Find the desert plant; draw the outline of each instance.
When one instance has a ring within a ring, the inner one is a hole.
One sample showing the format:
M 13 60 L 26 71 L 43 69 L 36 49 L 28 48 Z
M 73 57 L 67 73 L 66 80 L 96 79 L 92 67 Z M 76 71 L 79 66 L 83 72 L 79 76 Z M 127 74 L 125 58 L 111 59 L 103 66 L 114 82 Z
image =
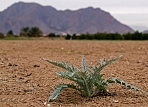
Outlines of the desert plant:
M 4 34 L 0 32 L 0 38 L 4 38 Z
M 32 26 L 28 32 L 29 37 L 40 37 L 41 36 L 43 32 L 41 31 L 39 27 L 35 26 L 33 28 Z
M 13 37 L 14 35 L 13 30 L 9 30 L 6 35 L 6 37 Z
M 66 40 L 70 40 L 71 39 L 71 35 L 69 34 L 67 34 L 65 38 Z
M 20 30 L 20 36 L 28 37 L 30 28 L 28 27 L 22 27 Z
M 54 61 L 43 58 L 46 62 L 47 61 L 52 64 L 62 68 L 66 70 L 66 72 L 56 72 L 57 76 L 58 74 L 59 76 L 70 80 L 74 82 L 70 84 L 61 83 L 63 84 L 58 84 L 52 92 L 48 100 L 48 101 L 52 101 L 52 100 L 56 99 L 61 90 L 65 88 L 71 88 L 77 90 L 81 93 L 82 96 L 87 97 L 93 97 L 97 95 L 101 92 L 102 93 L 106 93 L 107 91 L 106 87 L 107 87 L 109 83 L 118 83 L 125 86 L 126 88 L 133 89 L 137 91 L 140 91 L 145 94 L 147 93 L 141 89 L 138 88 L 118 78 L 110 78 L 105 80 L 104 77 L 103 79 L 104 74 L 101 74 L 101 70 L 106 66 L 111 63 L 121 58 L 121 56 L 116 58 L 114 58 L 110 60 L 102 60 L 101 58 L 98 66 L 86 66 L 86 62 L 85 61 L 84 56 L 82 56 L 82 68 L 80 69 L 77 68 L 72 65 L 69 66 L 67 63 L 63 62 L 64 61 L 58 62 Z

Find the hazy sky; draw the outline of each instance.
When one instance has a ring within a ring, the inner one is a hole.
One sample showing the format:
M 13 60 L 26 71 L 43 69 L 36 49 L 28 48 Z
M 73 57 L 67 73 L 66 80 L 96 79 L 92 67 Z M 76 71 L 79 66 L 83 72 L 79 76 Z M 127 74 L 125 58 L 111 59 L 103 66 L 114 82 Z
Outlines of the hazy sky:
M 139 31 L 143 30 L 148 29 L 148 0 L 80 0 L 82 1 L 78 0 L 22 0 L 20 1 L 27 2 L 35 2 L 45 6 L 51 5 L 50 6 L 54 7 L 59 10 L 63 10 L 67 9 L 76 10 L 81 8 L 85 8 L 91 6 L 91 7 L 100 8 L 105 11 L 109 12 L 113 16 L 119 21 L 130 26 L 131 27 L 135 30 L 139 30 Z M 0 0 L 0 11 L 2 11 L 14 3 L 19 2 L 19 0 Z

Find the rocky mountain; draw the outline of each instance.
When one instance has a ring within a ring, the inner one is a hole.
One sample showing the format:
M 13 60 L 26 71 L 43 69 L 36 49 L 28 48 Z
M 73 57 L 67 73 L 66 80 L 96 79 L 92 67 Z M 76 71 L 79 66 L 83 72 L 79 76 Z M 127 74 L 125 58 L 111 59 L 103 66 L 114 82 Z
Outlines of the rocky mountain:
M 148 34 L 148 30 L 145 30 L 141 33 L 145 33 Z
M 107 12 L 104 11 L 99 8 L 94 8 L 90 7 L 77 10 L 73 11 L 69 10 L 63 10 L 65 11 L 57 10 L 50 6 L 44 6 L 34 3 L 29 3 L 19 2 L 12 5 L 5 10 L 1 12 L 0 13 L 0 31 L 4 33 L 5 33 L 9 30 L 13 30 L 14 33 L 19 33 L 21 28 L 24 27 L 29 26 L 27 27 L 37 26 L 46 34 L 51 33 L 49 32 L 60 33 L 83 33 L 90 32 L 88 33 L 105 32 L 112 33 L 116 32 L 120 33 L 133 32 L 131 28 L 126 25 L 121 23 L 112 16 Z

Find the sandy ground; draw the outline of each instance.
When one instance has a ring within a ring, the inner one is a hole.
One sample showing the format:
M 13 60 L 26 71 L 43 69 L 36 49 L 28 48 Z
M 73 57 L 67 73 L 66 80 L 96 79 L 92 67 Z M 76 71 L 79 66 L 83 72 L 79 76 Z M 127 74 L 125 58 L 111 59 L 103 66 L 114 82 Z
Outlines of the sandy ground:
M 107 87 L 110 93 L 115 93 L 115 96 L 101 96 L 95 97 L 90 99 L 82 97 L 80 95 L 76 90 L 66 89 L 61 92 L 57 99 L 52 102 L 48 103 L 47 100 L 50 93 L 57 84 L 63 82 L 68 82 L 60 78 L 54 73 L 58 70 L 62 70 L 52 65 L 41 59 L 45 58 L 53 60 L 58 61 L 62 60 L 69 63 L 69 64 L 73 64 L 80 68 L 81 64 L 81 58 L 84 53 L 88 65 L 89 64 L 94 65 L 98 64 L 98 60 L 101 58 L 109 59 L 117 56 L 124 55 L 121 59 L 113 63 L 108 66 L 101 72 L 105 74 L 105 78 L 112 77 L 117 77 L 122 79 L 127 82 L 136 86 L 148 92 L 148 41 L 82 41 L 50 40 L 27 40 L 23 41 L 0 41 L 0 106 L 3 107 L 47 107 L 47 103 L 51 107 L 114 107 L 148 107 L 148 99 L 143 93 L 132 90 L 126 90 L 125 87 L 117 84 L 111 84 Z

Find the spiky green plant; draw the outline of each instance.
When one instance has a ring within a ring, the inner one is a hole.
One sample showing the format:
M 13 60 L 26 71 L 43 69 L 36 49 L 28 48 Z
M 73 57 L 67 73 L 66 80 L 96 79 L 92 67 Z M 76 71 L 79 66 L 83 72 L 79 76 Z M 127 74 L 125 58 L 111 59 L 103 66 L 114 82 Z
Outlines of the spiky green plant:
M 110 78 L 105 80 L 104 77 L 103 79 L 104 74 L 101 74 L 101 70 L 106 66 L 111 63 L 121 58 L 121 56 L 114 58 L 110 60 L 102 60 L 101 58 L 98 66 L 86 66 L 85 59 L 83 55 L 82 58 L 82 67 L 83 68 L 79 69 L 72 65 L 69 66 L 68 64 L 62 61 L 61 62 L 51 61 L 53 60 L 48 60 L 44 58 L 43 59 L 54 65 L 62 68 L 66 70 L 65 72 L 56 72 L 57 76 L 58 74 L 59 76 L 67 79 L 73 81 L 73 83 L 67 84 L 61 83 L 63 84 L 58 84 L 52 92 L 48 100 L 49 101 L 51 101 L 57 98 L 61 90 L 65 88 L 71 88 L 77 90 L 81 93 L 82 96 L 87 97 L 93 97 L 97 95 L 98 93 L 103 92 L 107 92 L 106 86 L 107 87 L 109 83 L 118 83 L 125 86 L 126 88 L 133 89 L 137 91 L 140 91 L 145 94 L 147 93 L 141 89 L 138 88 L 118 78 Z

